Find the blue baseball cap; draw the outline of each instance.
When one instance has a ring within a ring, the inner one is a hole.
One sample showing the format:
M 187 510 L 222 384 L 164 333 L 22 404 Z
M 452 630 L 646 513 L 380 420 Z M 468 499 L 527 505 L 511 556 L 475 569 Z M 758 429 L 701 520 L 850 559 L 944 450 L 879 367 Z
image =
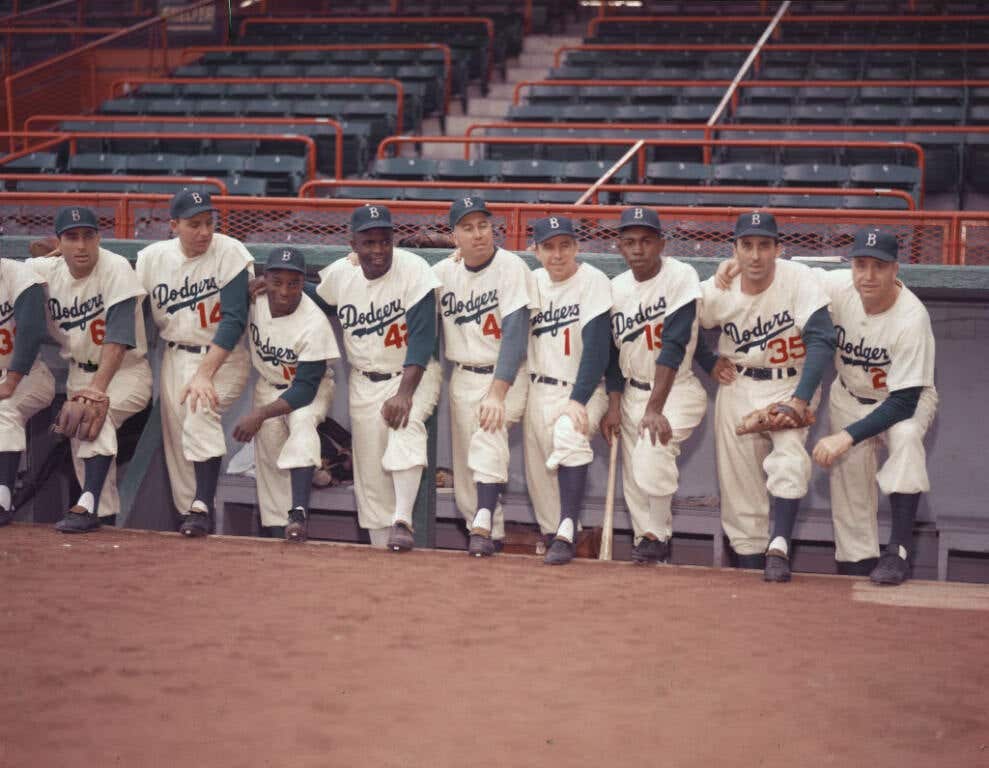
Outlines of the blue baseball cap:
M 170 205 L 170 218 L 175 219 L 187 219 L 204 212 L 218 210 L 212 205 L 210 193 L 202 191 L 184 189 L 173 196 Z
M 99 231 L 98 221 L 94 212 L 89 208 L 77 206 L 61 207 L 57 212 L 55 218 L 55 232 L 56 236 L 61 236 L 65 231 L 75 228 L 89 228 Z
M 566 217 L 560 216 L 552 216 L 540 219 L 533 222 L 533 239 L 536 244 L 540 244 L 553 237 L 560 235 L 576 236 L 572 220 Z
M 864 256 L 887 262 L 896 262 L 898 258 L 898 241 L 893 233 L 873 226 L 857 230 L 851 252 L 847 259 Z
M 658 234 L 662 232 L 659 216 L 656 211 L 650 208 L 638 207 L 627 208 L 622 211 L 618 229 L 621 230 L 628 227 L 640 226 L 655 230 Z
M 299 272 L 306 275 L 306 266 L 304 257 L 300 252 L 293 248 L 276 248 L 269 253 L 265 266 L 265 271 L 272 270 L 285 270 Z
M 484 199 L 479 196 L 467 196 L 454 200 L 450 208 L 449 215 L 449 224 L 451 228 L 455 227 L 458 222 L 464 217 L 472 213 L 482 213 L 490 217 L 492 214 L 486 207 Z
M 779 239 L 779 234 L 776 220 L 772 214 L 764 211 L 755 211 L 740 215 L 737 220 L 734 231 L 734 240 L 747 236 L 761 236 Z
M 382 205 L 367 204 L 354 210 L 351 217 L 350 226 L 352 233 L 360 232 L 371 229 L 381 228 L 392 229 L 393 227 L 390 210 Z

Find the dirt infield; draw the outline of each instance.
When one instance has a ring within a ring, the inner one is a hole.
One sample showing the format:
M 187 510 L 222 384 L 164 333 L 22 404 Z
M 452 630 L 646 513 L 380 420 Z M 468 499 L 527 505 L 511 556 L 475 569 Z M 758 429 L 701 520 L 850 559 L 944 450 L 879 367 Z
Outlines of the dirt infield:
M 15 524 L 0 532 L 0 766 L 386 766 L 825 766 L 958 767 L 988 765 L 989 611 L 874 604 L 854 597 L 874 592 L 860 580 L 798 575 L 791 585 L 765 585 L 757 573 L 575 561 L 569 568 L 547 568 L 534 558 L 514 556 L 481 561 L 450 552 L 384 553 L 361 547 L 222 538 L 186 542 L 173 535 L 107 530 L 83 537 L 60 536 L 48 528 Z M 989 588 L 958 585 L 978 606 Z

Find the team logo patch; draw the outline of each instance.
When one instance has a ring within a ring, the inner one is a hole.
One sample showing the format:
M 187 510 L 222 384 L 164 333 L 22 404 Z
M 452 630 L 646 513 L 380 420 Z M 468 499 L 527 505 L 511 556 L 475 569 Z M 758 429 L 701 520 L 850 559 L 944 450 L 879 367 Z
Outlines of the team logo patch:
M 74 298 L 73 303 L 69 305 L 63 305 L 58 299 L 53 297 L 48 300 L 49 313 L 55 323 L 65 332 L 77 327 L 84 331 L 90 322 L 100 317 L 104 310 L 104 301 L 101 293 L 93 298 L 80 301 L 78 297 Z
M 794 327 L 795 323 L 789 311 L 785 310 L 765 319 L 758 315 L 755 322 L 749 329 L 740 329 L 736 323 L 730 322 L 724 325 L 723 330 L 736 345 L 736 352 L 744 354 L 757 347 L 765 350 L 768 342 L 775 337 Z M 752 214 L 754 218 L 759 214 Z
M 874 367 L 882 367 L 889 366 L 891 362 L 888 350 L 884 347 L 868 345 L 864 336 L 856 342 L 848 341 L 846 329 L 842 326 L 835 324 L 838 351 L 842 361 L 845 365 L 861 367 L 867 369 Z
M 481 323 L 481 316 L 498 308 L 498 297 L 497 288 L 476 294 L 472 291 L 469 297 L 465 300 L 458 299 L 452 291 L 441 295 L 441 309 L 443 317 L 455 317 L 454 322 L 458 325 L 473 323 Z

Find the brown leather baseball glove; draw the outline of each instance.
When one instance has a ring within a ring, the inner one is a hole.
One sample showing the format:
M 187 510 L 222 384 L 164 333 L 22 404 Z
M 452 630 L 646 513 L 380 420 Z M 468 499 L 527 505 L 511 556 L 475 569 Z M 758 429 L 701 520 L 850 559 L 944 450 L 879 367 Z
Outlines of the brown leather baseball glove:
M 93 440 L 99 435 L 108 412 L 110 403 L 109 397 L 105 393 L 89 388 L 83 388 L 75 393 L 63 406 L 56 418 L 53 428 L 54 432 L 69 438 L 75 437 L 81 440 Z
M 806 409 L 804 418 L 802 418 L 798 411 L 785 403 L 777 402 L 747 414 L 736 428 L 736 434 L 741 435 L 807 427 L 815 422 L 815 415 L 810 409 Z

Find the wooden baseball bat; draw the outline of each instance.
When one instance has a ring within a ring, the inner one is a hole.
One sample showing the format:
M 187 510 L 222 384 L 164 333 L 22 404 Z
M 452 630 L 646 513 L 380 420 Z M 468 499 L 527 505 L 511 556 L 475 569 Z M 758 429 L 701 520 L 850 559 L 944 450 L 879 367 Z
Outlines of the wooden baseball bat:
M 621 433 L 615 433 L 612 438 L 610 450 L 609 467 L 606 491 L 604 516 L 602 526 L 602 534 L 598 560 L 612 560 L 613 531 L 614 519 L 614 499 L 616 479 L 618 448 Z

